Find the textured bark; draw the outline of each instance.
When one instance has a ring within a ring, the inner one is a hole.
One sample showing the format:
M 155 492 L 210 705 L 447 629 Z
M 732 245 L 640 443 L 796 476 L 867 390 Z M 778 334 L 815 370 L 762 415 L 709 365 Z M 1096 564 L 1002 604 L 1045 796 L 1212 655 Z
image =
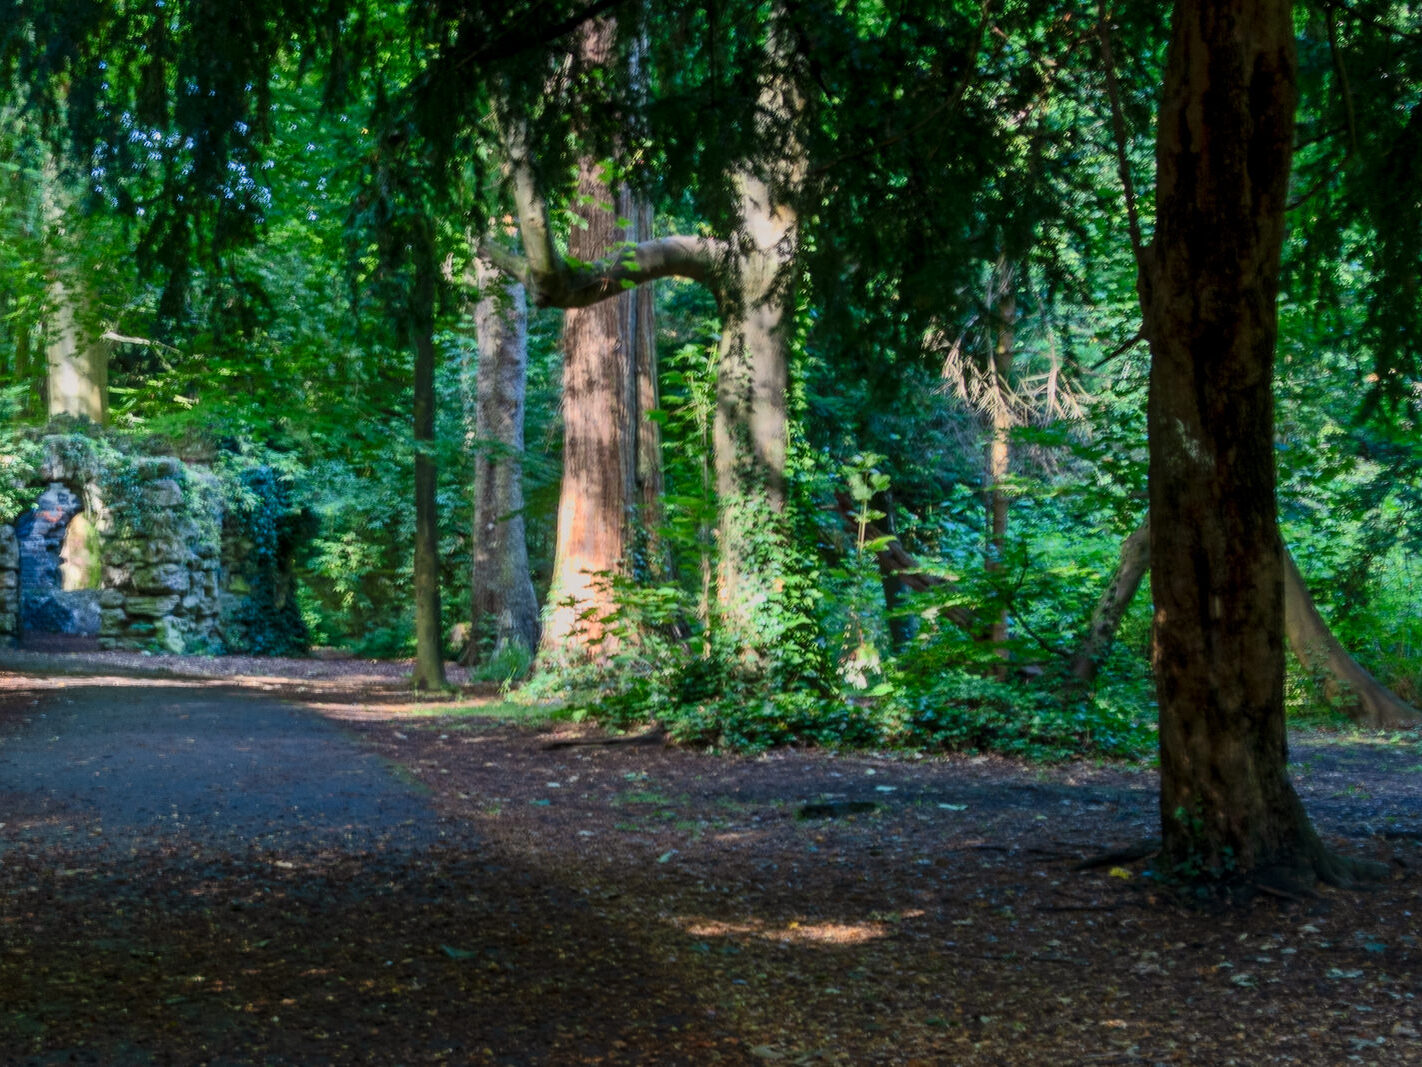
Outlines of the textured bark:
M 1422 718 L 1422 713 L 1380 683 L 1346 651 L 1321 617 L 1292 557 L 1285 554 L 1285 626 L 1290 647 L 1303 668 L 1322 675 L 1325 696 L 1356 722 L 1374 728 L 1414 728 Z
M 1272 376 L 1277 327 L 1276 299 L 1294 126 L 1296 63 L 1290 0 L 1178 0 L 1157 133 L 1157 219 L 1153 247 L 1140 277 L 1145 328 L 1153 354 L 1148 408 L 1154 641 L 1152 654 L 1160 711 L 1161 805 L 1164 861 L 1184 877 L 1345 881 L 1354 871 L 1324 851 L 1288 779 L 1284 715 L 1283 552 L 1276 525 Z
M 786 497 L 788 338 L 790 299 L 798 237 L 798 219 L 792 207 L 780 199 L 769 181 L 743 174 L 737 181 L 740 200 L 739 254 L 732 265 L 733 281 L 723 301 L 725 319 L 718 357 L 713 439 L 718 507 L 717 615 L 746 654 L 775 633 L 760 609 L 768 603 L 767 585 L 774 585 L 786 561 L 788 542 L 782 526 Z
M 415 244 L 409 315 L 409 336 L 414 358 L 413 377 L 414 500 L 415 510 L 414 590 L 416 657 L 413 686 L 421 690 L 442 688 L 446 685 L 442 647 L 438 542 L 437 469 L 433 453 L 436 407 L 435 379 L 434 308 L 438 271 L 434 258 L 432 234 L 424 230 Z
M 652 413 L 661 410 L 656 345 L 655 294 L 651 286 L 643 285 L 632 290 L 628 301 L 629 321 L 626 328 L 633 362 L 635 401 L 632 424 L 635 462 L 635 514 L 633 524 L 634 573 L 655 579 L 665 575 L 670 564 L 659 533 L 664 519 L 663 503 L 664 489 L 661 428 Z M 619 195 L 619 214 L 632 222 L 625 239 L 634 242 L 650 239 L 653 227 L 653 213 L 649 202 L 624 189 Z
M 1097 602 L 1085 635 L 1073 657 L 1070 669 L 1071 677 L 1082 684 L 1090 684 L 1109 651 L 1121 623 L 1150 567 L 1149 524 L 1144 522 L 1123 541 L 1116 570 Z
M 602 660 L 616 650 L 616 639 L 607 626 L 616 609 L 613 580 L 630 575 L 633 519 L 636 502 L 638 400 L 635 340 L 639 305 L 635 292 L 625 289 L 597 303 L 568 310 L 563 327 L 563 468 L 552 579 L 547 600 L 541 652 L 545 658 L 560 662 Z M 630 236 L 618 224 L 620 203 L 597 160 L 580 160 L 574 207 L 584 224 L 570 228 L 569 256 L 576 261 L 591 262 L 612 254 Z M 615 24 L 607 20 L 584 24 L 579 43 L 583 61 L 594 68 L 610 63 Z
M 538 604 L 529 569 L 523 510 L 522 468 L 527 352 L 527 317 L 525 293 L 519 284 L 504 281 L 502 273 L 476 259 L 473 278 L 481 296 L 474 312 L 478 361 L 474 407 L 474 519 L 471 588 L 470 662 L 516 645 L 531 653 L 538 645 L 540 630 Z
M 749 660 L 776 638 L 777 603 L 782 585 L 777 572 L 789 558 L 789 540 L 784 528 L 788 336 L 798 249 L 798 218 L 793 206 L 804 176 L 803 147 L 794 134 L 801 106 L 777 47 L 771 46 L 774 67 L 759 95 L 762 142 L 781 146 L 781 155 L 769 165 L 744 169 L 735 176 L 738 218 L 727 240 L 682 236 L 645 240 L 610 256 L 602 249 L 571 247 L 569 260 L 558 255 L 545 202 L 534 178 L 524 126 L 507 115 L 500 118 L 524 252 L 521 257 L 489 241 L 479 251 L 502 269 L 523 281 L 536 305 L 587 308 L 621 296 L 627 286 L 675 275 L 703 283 L 716 295 L 723 317 L 712 439 L 718 497 L 718 621 Z
M 616 608 L 611 580 L 627 573 L 635 457 L 630 428 L 634 408 L 632 360 L 624 330 L 629 316 L 630 292 L 592 306 L 567 311 L 563 331 L 563 397 L 564 449 L 555 556 L 542 637 L 542 654 L 557 660 L 600 659 L 615 650 L 605 624 Z M 622 237 L 610 204 L 611 192 L 592 161 L 581 162 L 577 188 L 580 215 L 587 225 L 571 227 L 569 255 L 586 262 L 606 253 Z

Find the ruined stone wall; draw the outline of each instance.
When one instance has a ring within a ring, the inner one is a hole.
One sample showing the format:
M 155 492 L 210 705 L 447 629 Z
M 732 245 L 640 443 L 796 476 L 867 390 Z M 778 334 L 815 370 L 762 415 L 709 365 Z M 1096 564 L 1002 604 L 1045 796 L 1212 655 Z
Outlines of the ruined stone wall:
M 292 551 L 276 474 L 263 466 L 241 472 L 236 493 L 244 502 L 228 514 L 221 482 L 210 470 L 170 457 L 132 457 L 93 437 L 70 435 L 45 438 L 45 456 L 30 484 L 42 489 L 37 507 L 9 524 L 0 523 L 0 642 L 11 643 L 29 633 L 96 634 L 103 649 L 146 649 L 176 653 L 216 653 L 227 650 L 289 655 L 305 650 L 305 637 L 290 569 Z
M 222 645 L 219 623 L 219 596 L 221 563 L 221 505 L 215 479 L 170 457 L 136 459 L 127 477 L 116 481 L 126 492 L 111 502 L 98 524 L 103 540 L 103 591 L 101 595 L 100 646 L 106 648 L 152 647 L 174 653 L 219 651 Z
M 8 524 L 0 524 L 0 643 L 12 644 L 17 637 L 20 592 L 19 587 L 19 550 L 14 528 Z

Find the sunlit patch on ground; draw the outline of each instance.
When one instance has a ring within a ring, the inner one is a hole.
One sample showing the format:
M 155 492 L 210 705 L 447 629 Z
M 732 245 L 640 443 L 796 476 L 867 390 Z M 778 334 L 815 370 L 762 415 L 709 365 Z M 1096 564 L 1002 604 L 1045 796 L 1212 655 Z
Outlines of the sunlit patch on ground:
M 782 923 L 755 919 L 737 922 L 697 917 L 684 917 L 673 922 L 691 937 L 706 938 L 756 939 L 789 944 L 839 946 L 863 944 L 890 936 L 892 928 L 888 923 L 877 921 L 843 922 L 819 920 L 792 920 Z

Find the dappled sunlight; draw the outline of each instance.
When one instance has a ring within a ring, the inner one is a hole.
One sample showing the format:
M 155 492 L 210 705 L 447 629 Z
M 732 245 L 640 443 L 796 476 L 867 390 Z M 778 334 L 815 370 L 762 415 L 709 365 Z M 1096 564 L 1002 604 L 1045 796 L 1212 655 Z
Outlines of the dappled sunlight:
M 884 939 L 893 934 L 892 923 L 872 919 L 856 922 L 825 920 L 790 920 L 782 923 L 756 919 L 734 922 L 697 916 L 687 916 L 672 920 L 672 924 L 689 936 L 701 938 L 754 939 L 774 943 L 819 946 L 860 945 Z M 904 913 L 904 917 L 920 917 L 923 911 Z

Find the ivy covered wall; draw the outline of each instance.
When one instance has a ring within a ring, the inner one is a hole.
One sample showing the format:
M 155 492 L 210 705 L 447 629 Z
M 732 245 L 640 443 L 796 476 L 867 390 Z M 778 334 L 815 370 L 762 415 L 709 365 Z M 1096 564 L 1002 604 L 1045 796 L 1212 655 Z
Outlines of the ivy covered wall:
M 13 475 L 42 491 L 57 485 L 84 502 L 78 515 L 96 531 L 99 577 L 99 644 L 104 649 L 138 649 L 183 654 L 233 652 L 296 654 L 306 651 L 307 636 L 296 601 L 291 561 L 302 537 L 311 535 L 291 513 L 282 480 L 268 467 L 228 457 L 220 472 L 170 456 L 134 456 L 120 451 L 102 437 L 74 434 L 46 436 L 30 470 Z M 20 557 L 13 522 L 0 525 L 0 640 L 13 642 L 20 634 Z

